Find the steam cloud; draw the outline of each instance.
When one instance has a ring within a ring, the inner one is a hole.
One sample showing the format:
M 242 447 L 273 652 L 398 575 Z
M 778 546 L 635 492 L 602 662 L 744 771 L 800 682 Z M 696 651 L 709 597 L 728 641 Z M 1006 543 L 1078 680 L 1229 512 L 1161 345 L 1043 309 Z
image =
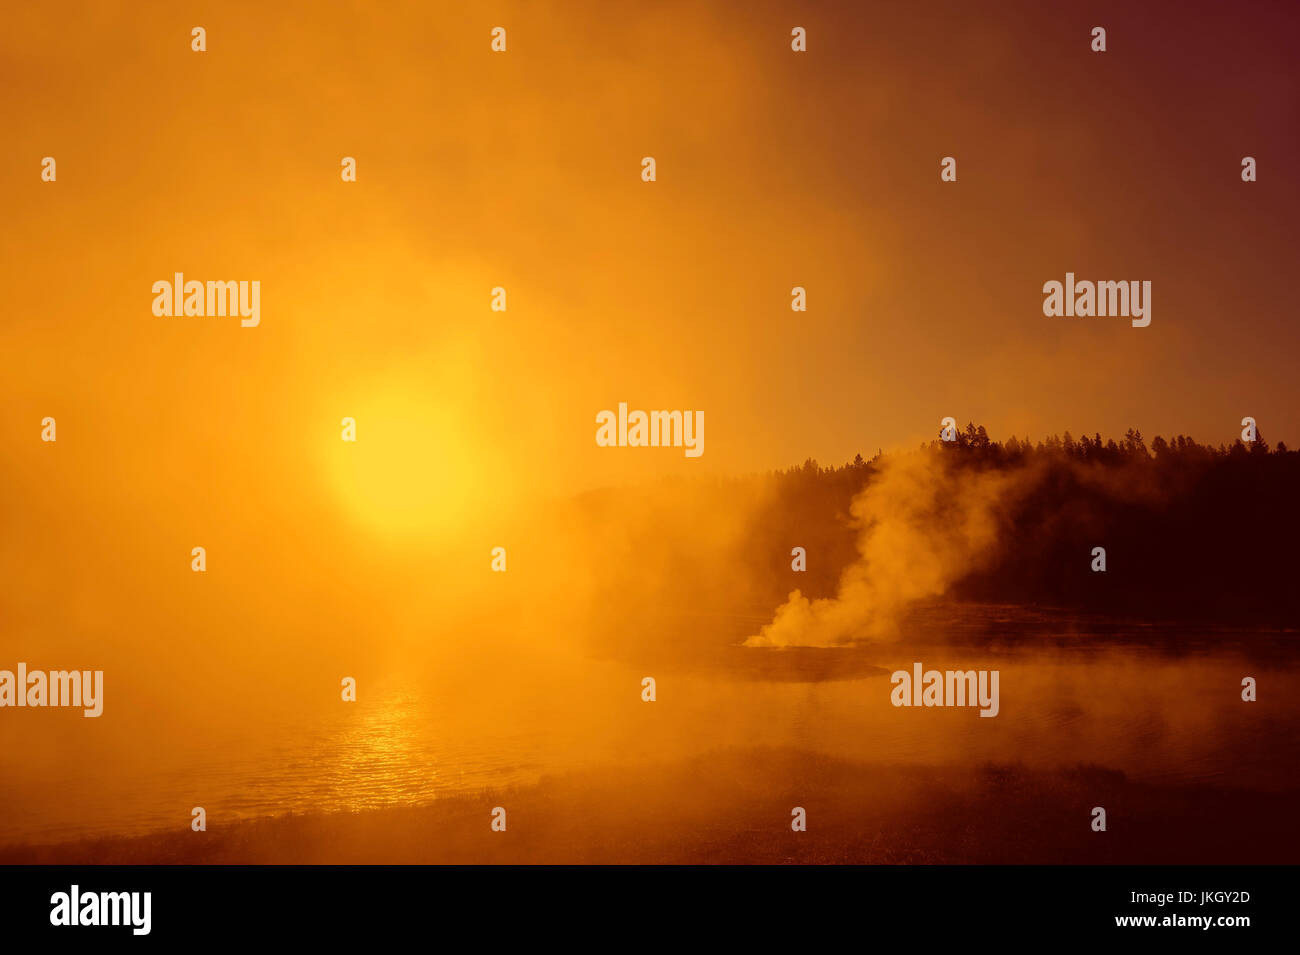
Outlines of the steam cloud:
M 773 620 L 744 643 L 754 647 L 816 646 L 826 647 L 897 636 L 899 616 L 914 601 L 940 595 L 960 577 L 993 558 L 1006 515 L 1013 503 L 1036 484 L 1040 470 L 1031 464 L 1013 470 L 953 471 L 945 454 L 924 452 L 886 458 L 882 471 L 853 500 L 850 511 L 859 530 L 858 558 L 843 571 L 835 598 L 810 599 L 796 589 L 776 611 Z

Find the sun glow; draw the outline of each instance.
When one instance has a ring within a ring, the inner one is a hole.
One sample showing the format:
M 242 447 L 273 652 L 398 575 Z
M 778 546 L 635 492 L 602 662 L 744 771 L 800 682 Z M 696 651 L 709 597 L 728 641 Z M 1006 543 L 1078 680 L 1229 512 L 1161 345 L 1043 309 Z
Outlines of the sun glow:
M 332 439 L 336 446 L 330 452 L 334 485 L 356 519 L 373 530 L 392 536 L 409 536 L 445 532 L 463 523 L 485 498 L 474 437 L 467 421 L 455 408 L 431 394 L 393 391 L 369 401 L 349 415 L 356 419 L 356 442 L 341 441 L 342 423 Z

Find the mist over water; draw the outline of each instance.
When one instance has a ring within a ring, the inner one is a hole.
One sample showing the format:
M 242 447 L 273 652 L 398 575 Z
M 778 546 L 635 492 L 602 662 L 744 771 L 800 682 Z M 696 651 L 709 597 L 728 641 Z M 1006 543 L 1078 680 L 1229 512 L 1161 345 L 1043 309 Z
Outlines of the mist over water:
M 446 825 L 469 842 L 425 844 L 410 859 L 482 859 L 474 795 L 547 815 L 532 860 L 580 858 L 576 845 L 616 846 L 615 859 L 670 858 L 681 829 L 728 813 L 738 795 L 825 800 L 856 836 L 820 847 L 817 859 L 910 858 L 986 859 L 1008 841 L 988 828 L 976 853 L 944 837 L 917 844 L 909 827 L 944 820 L 974 828 L 983 811 L 962 800 L 980 792 L 1012 817 L 1039 805 L 1052 832 L 1068 832 L 1071 800 L 1095 798 L 1096 784 L 1077 777 L 1015 806 L 979 787 L 986 767 L 1012 767 L 1011 777 L 1087 768 L 1175 789 L 1197 813 L 1204 787 L 1232 788 L 1244 806 L 1297 791 L 1299 720 L 1293 632 L 1267 623 L 1295 621 L 1284 561 L 1295 456 L 1190 448 L 1151 457 L 1133 439 L 1122 452 L 1095 442 L 1035 450 L 984 443 L 757 476 L 625 484 L 557 498 L 499 501 L 463 512 L 425 486 L 462 487 L 432 456 L 408 472 L 401 433 L 383 434 L 335 477 L 349 486 L 347 522 L 291 471 L 261 471 L 271 506 L 254 517 L 230 497 L 222 520 L 195 516 L 189 498 L 124 508 L 106 485 L 91 485 L 98 521 L 58 523 L 53 511 L 15 510 L 10 525 L 34 546 L 9 556 L 7 663 L 40 668 L 91 667 L 105 672 L 104 716 L 88 720 L 65 710 L 8 707 L 0 724 L 0 846 L 63 842 L 162 833 L 171 851 L 201 854 L 213 844 L 188 838 L 192 808 L 205 808 L 209 833 L 233 862 L 270 846 L 274 861 L 363 859 L 377 811 L 438 807 L 414 826 Z M 927 670 L 999 670 L 999 715 L 982 719 L 977 707 L 893 707 L 889 674 L 919 663 Z M 264 838 L 235 823 L 290 816 L 354 821 L 351 855 L 334 855 L 334 835 L 282 821 Z M 630 826 L 621 844 L 562 829 L 579 799 L 609 824 Z M 389 827 L 385 860 L 411 851 L 404 820 Z M 1286 814 L 1219 809 L 1281 831 Z M 755 859 L 772 844 L 749 837 L 725 859 Z M 1089 550 L 1100 538 L 1110 547 L 1112 568 L 1094 573 Z M 188 549 L 196 538 L 208 546 L 208 570 L 192 572 Z M 754 833 L 772 807 L 763 801 L 737 833 Z M 1259 680 L 1259 702 L 1241 701 L 1242 677 Z M 903 835 L 855 844 L 875 824 Z M 356 679 L 357 703 L 340 700 L 341 679 Z M 641 701 L 643 677 L 657 680 L 656 702 Z M 1138 803 L 1158 820 L 1164 794 Z M 793 547 L 807 549 L 806 571 L 791 566 Z M 495 546 L 508 551 L 508 569 L 493 569 Z M 714 859 L 709 841 L 690 844 L 700 859 Z M 1188 821 L 1158 844 L 1176 848 Z M 49 575 L 51 566 L 71 567 L 65 585 Z M 154 522 L 141 534 L 137 511 Z
M 1049 771 L 1087 765 L 1120 771 L 1133 780 L 1274 790 L 1294 786 L 1300 746 L 1300 672 L 1276 661 L 1287 654 L 1292 634 L 1241 632 L 1234 651 L 1211 648 L 1217 635 L 1180 631 L 1175 646 L 1141 631 L 1079 634 L 1078 618 L 1025 621 L 1008 608 L 962 607 L 932 613 L 904 642 L 869 647 L 791 650 L 727 647 L 714 656 L 637 668 L 625 661 L 556 661 L 517 652 L 504 668 L 493 655 L 415 676 L 412 666 L 362 681 L 358 703 L 346 705 L 288 694 L 256 724 L 216 710 L 200 721 L 150 730 L 158 715 L 128 699 L 113 700 L 116 714 L 52 763 L 42 751 L 7 746 L 0 799 L 0 844 L 55 842 L 99 835 L 132 835 L 187 827 L 191 807 L 206 807 L 210 828 L 256 817 L 422 805 L 452 794 L 533 785 L 548 777 L 683 760 L 724 749 L 788 748 L 871 765 L 971 769 L 990 764 Z M 999 669 L 1002 707 L 996 719 L 981 719 L 975 707 L 894 708 L 887 674 L 915 663 L 931 668 Z M 483 705 L 473 705 L 454 684 L 480 664 L 494 674 L 478 684 Z M 1240 699 L 1240 677 L 1268 671 L 1252 713 Z M 976 618 L 1011 635 L 1014 643 L 966 638 Z M 649 673 L 658 681 L 658 701 L 640 701 L 640 679 Z

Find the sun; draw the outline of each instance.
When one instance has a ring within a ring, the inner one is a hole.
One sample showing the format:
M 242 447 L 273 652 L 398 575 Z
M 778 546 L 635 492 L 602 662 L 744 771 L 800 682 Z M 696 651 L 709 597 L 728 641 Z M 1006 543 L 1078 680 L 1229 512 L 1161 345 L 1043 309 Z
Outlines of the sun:
M 458 527 L 482 502 L 483 482 L 471 425 L 457 410 L 427 394 L 391 392 L 365 402 L 348 416 L 356 420 L 356 441 L 343 441 L 341 418 L 329 455 L 334 486 L 354 518 L 372 530 L 390 537 L 415 537 L 433 535 Z

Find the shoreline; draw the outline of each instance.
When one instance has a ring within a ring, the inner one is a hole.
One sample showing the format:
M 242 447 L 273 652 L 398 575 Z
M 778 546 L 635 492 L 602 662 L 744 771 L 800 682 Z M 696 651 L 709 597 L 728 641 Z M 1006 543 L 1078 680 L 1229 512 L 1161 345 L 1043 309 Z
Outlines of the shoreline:
M 672 864 L 676 863 L 1057 864 L 1284 864 L 1300 854 L 1300 826 L 1292 810 L 1300 790 L 1260 791 L 1197 784 L 1161 785 L 1134 782 L 1116 771 L 1090 765 L 1045 772 L 992 763 L 969 769 L 854 763 L 792 750 L 729 749 L 682 761 L 547 777 L 535 785 L 447 797 L 419 807 L 271 816 L 224 825 L 212 817 L 207 832 L 176 831 L 129 837 L 100 837 L 46 845 L 0 846 L 0 865 L 103 864 Z M 1091 831 L 1092 807 L 1107 808 L 1107 832 Z M 791 832 L 791 812 L 797 806 L 806 809 L 807 832 Z M 506 808 L 506 832 L 491 831 L 492 809 Z

